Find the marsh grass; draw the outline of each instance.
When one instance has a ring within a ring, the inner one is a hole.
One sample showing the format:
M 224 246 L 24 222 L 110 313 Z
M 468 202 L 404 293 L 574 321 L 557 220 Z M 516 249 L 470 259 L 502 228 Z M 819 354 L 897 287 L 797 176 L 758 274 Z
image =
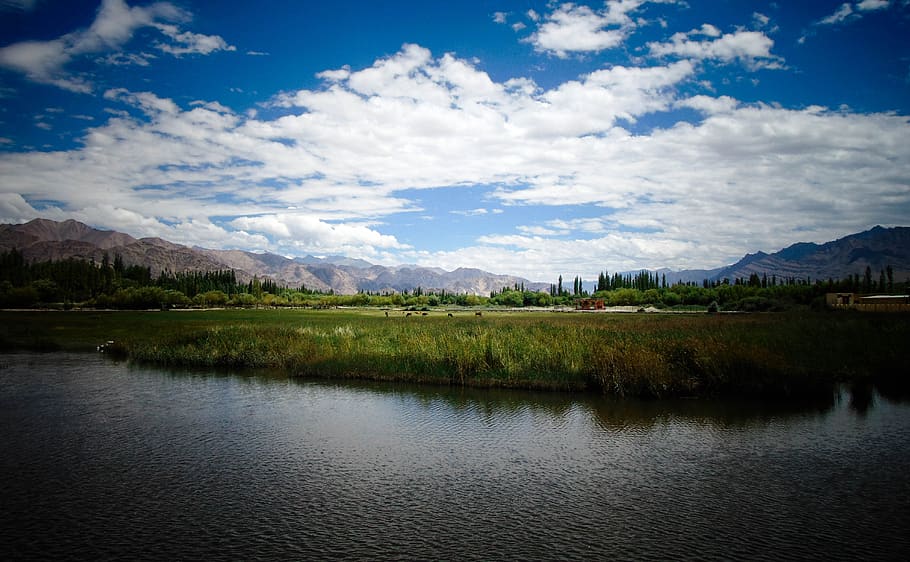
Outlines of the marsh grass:
M 409 318 L 366 310 L 292 311 L 235 311 L 119 313 L 0 313 L 0 317 L 23 330 L 0 333 L 2 348 L 29 347 L 30 340 L 50 349 L 73 349 L 89 341 L 116 340 L 112 350 L 131 360 L 175 367 L 278 369 L 294 376 L 418 381 L 462 385 L 598 391 L 621 396 L 652 397 L 720 395 L 800 395 L 840 382 L 885 380 L 905 385 L 910 360 L 904 345 L 910 332 L 908 316 L 843 314 L 675 315 L 521 313 L 486 313 L 481 319 L 468 312 L 452 318 L 439 314 Z

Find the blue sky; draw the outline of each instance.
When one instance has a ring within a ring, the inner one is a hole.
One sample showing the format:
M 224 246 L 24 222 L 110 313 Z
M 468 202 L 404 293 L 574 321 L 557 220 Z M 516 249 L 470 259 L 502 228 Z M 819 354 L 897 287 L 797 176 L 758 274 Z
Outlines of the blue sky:
M 731 0 L 613 0 L 583 3 L 489 0 L 470 2 L 169 2 L 53 0 L 0 0 L 0 222 L 74 218 L 94 226 L 212 248 L 237 248 L 292 256 L 341 254 L 383 264 L 414 263 L 451 269 L 464 266 L 523 276 L 535 281 L 634 269 L 718 267 L 756 250 L 773 251 L 797 241 L 823 242 L 872 227 L 907 225 L 910 206 L 910 0 L 775 2 Z

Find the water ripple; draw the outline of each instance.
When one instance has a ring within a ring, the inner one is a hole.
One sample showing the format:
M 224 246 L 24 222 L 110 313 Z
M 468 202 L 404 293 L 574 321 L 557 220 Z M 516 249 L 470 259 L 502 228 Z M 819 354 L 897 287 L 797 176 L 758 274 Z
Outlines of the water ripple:
M 860 417 L 845 405 L 787 409 L 732 405 L 617 402 L 565 395 L 366 384 L 299 383 L 285 379 L 165 372 L 127 367 L 92 355 L 6 355 L 0 374 L 0 429 L 4 451 L 0 465 L 1 517 L 5 551 L 11 558 L 382 559 L 682 559 L 767 560 L 785 558 L 900 558 L 909 548 L 910 486 L 904 474 L 910 458 L 910 406 L 880 402 Z

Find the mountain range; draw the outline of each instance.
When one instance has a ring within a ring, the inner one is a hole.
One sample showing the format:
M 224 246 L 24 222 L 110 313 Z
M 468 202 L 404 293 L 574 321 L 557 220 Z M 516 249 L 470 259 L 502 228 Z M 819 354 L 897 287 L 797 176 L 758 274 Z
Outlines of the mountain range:
M 289 258 L 275 254 L 230 250 L 217 250 L 179 245 L 157 238 L 135 238 L 123 233 L 96 229 L 75 220 L 57 221 L 36 219 L 24 224 L 0 224 L 0 252 L 16 248 L 28 260 L 33 262 L 71 258 L 100 261 L 106 253 L 110 259 L 119 254 L 125 265 L 148 266 L 155 277 L 161 272 L 208 271 L 233 269 L 240 281 L 246 282 L 254 277 L 270 278 L 281 284 L 326 292 L 331 290 L 338 294 L 353 294 L 360 291 L 397 292 L 411 291 L 419 287 L 425 290 L 444 290 L 457 293 L 485 294 L 518 284 L 530 290 L 547 290 L 549 283 L 534 283 L 516 276 L 495 274 L 472 268 L 461 268 L 451 271 L 414 265 L 383 266 L 341 256 Z
M 157 238 L 136 238 L 124 233 L 96 229 L 75 220 L 57 221 L 37 218 L 25 224 L 0 224 L 0 251 L 18 249 L 29 262 L 72 258 L 101 261 L 106 253 L 110 258 L 119 254 L 126 265 L 149 266 L 154 277 L 166 270 L 177 272 L 233 269 L 242 282 L 254 277 L 274 279 L 279 284 L 350 295 L 359 291 L 411 291 L 417 288 L 463 293 L 485 294 L 518 284 L 529 290 L 547 290 L 551 282 L 534 282 L 515 276 L 495 274 L 472 268 L 459 268 L 453 271 L 413 265 L 383 266 L 341 256 L 289 258 L 269 253 L 258 253 L 235 250 L 216 250 L 180 245 Z M 666 277 L 668 283 L 714 281 L 749 277 L 752 273 L 783 278 L 839 279 L 854 274 L 863 275 L 868 266 L 876 276 L 890 265 L 896 281 L 910 278 L 910 227 L 876 228 L 822 244 L 799 242 L 772 254 L 761 252 L 746 255 L 736 263 L 717 269 L 675 271 L 660 268 L 656 273 Z
M 820 280 L 833 279 L 838 280 L 851 275 L 864 275 L 866 268 L 870 268 L 876 279 L 881 271 L 891 266 L 895 280 L 904 280 L 910 277 L 910 227 L 900 227 L 886 228 L 877 226 L 869 230 L 821 244 L 799 242 L 777 252 L 769 254 L 761 251 L 746 255 L 734 264 L 715 269 L 678 271 L 658 270 L 667 276 L 668 283 L 709 280 L 716 281 L 727 279 L 749 278 L 752 274 L 790 278 Z

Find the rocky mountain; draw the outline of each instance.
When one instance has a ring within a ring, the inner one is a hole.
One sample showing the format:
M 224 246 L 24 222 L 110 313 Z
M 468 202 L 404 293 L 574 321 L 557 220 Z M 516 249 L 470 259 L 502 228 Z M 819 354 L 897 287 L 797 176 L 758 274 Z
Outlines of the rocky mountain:
M 387 267 L 341 256 L 290 258 L 268 253 L 192 248 L 156 238 L 137 239 L 122 233 L 95 229 L 74 220 L 59 222 L 43 219 L 36 219 L 25 224 L 0 226 L 0 251 L 16 248 L 30 261 L 60 260 L 72 257 L 100 262 L 105 254 L 121 256 L 125 264 L 151 267 L 153 276 L 166 269 L 173 272 L 233 269 L 240 281 L 268 277 L 281 284 L 350 295 L 359 291 L 411 291 L 419 286 L 425 290 L 443 290 L 459 293 L 485 294 L 518 284 L 530 290 L 548 290 L 549 283 L 532 282 L 519 277 L 494 274 L 473 268 L 460 268 L 453 271 L 410 265 Z M 748 278 L 752 274 L 806 279 L 840 279 L 853 274 L 863 275 L 868 266 L 877 278 L 880 271 L 891 266 L 896 281 L 910 278 L 910 227 L 877 228 L 822 244 L 799 242 L 772 254 L 761 252 L 747 255 L 734 264 L 717 269 L 674 271 L 663 269 L 656 272 L 666 276 L 668 282 Z
M 0 251 L 17 248 L 29 262 L 75 258 L 101 262 L 106 253 L 110 259 L 119 254 L 126 265 L 149 266 L 154 277 L 164 270 L 175 272 L 234 269 L 239 280 L 247 281 L 255 276 L 272 279 L 281 284 L 343 294 L 351 294 L 361 291 L 411 291 L 419 286 L 425 290 L 445 290 L 450 292 L 484 294 L 518 284 L 532 290 L 548 289 L 547 283 L 533 283 L 520 277 L 494 274 L 476 269 L 463 268 L 450 272 L 437 268 L 410 266 L 387 267 L 339 256 L 320 258 L 310 256 L 294 259 L 268 253 L 256 253 L 237 250 L 215 250 L 179 245 L 157 238 L 136 239 L 126 234 L 95 229 L 73 220 L 59 222 L 43 219 L 36 219 L 25 224 L 0 226 Z
M 727 279 L 747 278 L 753 274 L 772 276 L 783 278 L 840 279 L 856 274 L 863 276 L 868 266 L 877 280 L 879 272 L 891 266 L 895 279 L 910 279 L 910 227 L 885 228 L 877 226 L 869 230 L 822 244 L 799 242 L 772 254 L 761 252 L 748 254 L 734 264 L 712 270 L 658 271 L 666 275 L 668 282 L 685 281 L 700 282 L 705 279 L 716 281 Z

